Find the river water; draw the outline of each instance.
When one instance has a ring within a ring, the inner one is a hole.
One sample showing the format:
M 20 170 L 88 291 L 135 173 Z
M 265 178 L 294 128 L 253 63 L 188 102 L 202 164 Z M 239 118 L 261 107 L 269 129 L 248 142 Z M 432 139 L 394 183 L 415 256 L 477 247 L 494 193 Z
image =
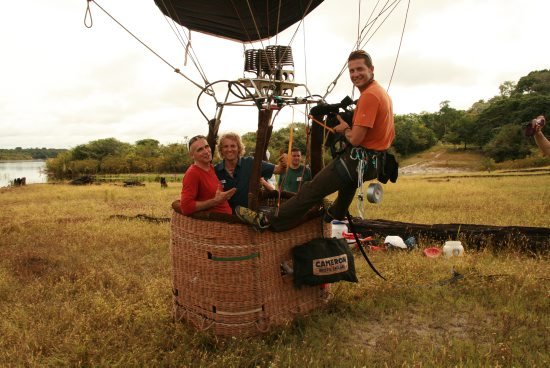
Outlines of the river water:
M 0 159 L 0 187 L 8 186 L 15 179 L 25 177 L 26 179 L 26 184 L 41 183 L 47 183 L 47 176 L 44 171 L 46 167 L 46 162 L 43 160 L 29 160 L 1 161 Z

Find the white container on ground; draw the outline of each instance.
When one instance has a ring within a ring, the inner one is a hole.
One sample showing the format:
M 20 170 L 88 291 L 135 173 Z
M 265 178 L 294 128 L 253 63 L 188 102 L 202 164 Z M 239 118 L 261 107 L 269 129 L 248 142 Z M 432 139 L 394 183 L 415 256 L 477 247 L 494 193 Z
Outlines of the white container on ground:
M 446 257 L 459 256 L 463 256 L 464 250 L 463 245 L 462 247 L 461 241 L 446 241 L 443 247 L 443 253 Z
M 331 236 L 335 238 L 343 238 L 343 232 L 348 232 L 348 229 L 347 224 L 341 221 L 334 220 L 331 224 L 332 224 L 332 232 Z

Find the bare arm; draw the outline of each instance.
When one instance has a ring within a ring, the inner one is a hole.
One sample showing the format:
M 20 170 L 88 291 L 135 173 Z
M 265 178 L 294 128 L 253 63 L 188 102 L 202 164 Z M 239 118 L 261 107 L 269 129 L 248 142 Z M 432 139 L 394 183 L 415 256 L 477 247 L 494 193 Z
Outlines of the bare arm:
M 334 126 L 334 130 L 339 133 L 343 133 L 352 146 L 358 146 L 364 139 L 367 134 L 369 128 L 361 126 L 353 126 L 353 128 L 350 128 L 347 122 L 346 122 L 337 114 L 337 118 L 340 124 L 335 127 Z
M 270 183 L 262 177 L 260 178 L 260 182 L 265 189 L 269 191 L 274 191 L 275 189 L 275 187 Z
M 550 141 L 546 138 L 542 132 L 542 130 L 538 129 L 534 135 L 534 138 L 536 143 L 542 152 L 544 156 L 550 156 Z

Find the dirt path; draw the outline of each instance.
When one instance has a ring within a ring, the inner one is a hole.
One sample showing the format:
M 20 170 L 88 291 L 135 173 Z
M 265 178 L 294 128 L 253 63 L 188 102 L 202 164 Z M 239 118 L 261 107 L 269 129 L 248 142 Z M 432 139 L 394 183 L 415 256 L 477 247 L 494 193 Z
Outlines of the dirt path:
M 446 167 L 432 166 L 436 161 L 424 161 L 409 165 L 399 168 L 399 175 L 417 175 L 430 174 L 453 173 L 459 173 L 466 172 L 468 171 L 463 169 L 457 168 L 450 168 Z

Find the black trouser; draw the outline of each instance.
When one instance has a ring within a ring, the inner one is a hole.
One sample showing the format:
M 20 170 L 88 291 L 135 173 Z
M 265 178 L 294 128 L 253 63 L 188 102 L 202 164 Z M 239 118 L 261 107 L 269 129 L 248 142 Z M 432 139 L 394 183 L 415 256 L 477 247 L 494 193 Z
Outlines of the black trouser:
M 328 211 L 334 219 L 343 219 L 347 213 L 349 205 L 352 203 L 357 188 L 358 180 L 357 172 L 358 160 L 351 160 L 348 150 L 339 157 L 333 160 L 316 175 L 312 181 L 303 183 L 299 192 L 280 206 L 278 216 L 269 216 L 269 220 L 272 230 L 277 231 L 283 231 L 295 227 L 301 223 L 301 217 L 311 208 L 315 205 L 319 205 L 326 196 L 338 191 L 338 196 Z M 371 180 L 377 177 L 375 165 L 369 165 L 363 176 L 364 180 Z

